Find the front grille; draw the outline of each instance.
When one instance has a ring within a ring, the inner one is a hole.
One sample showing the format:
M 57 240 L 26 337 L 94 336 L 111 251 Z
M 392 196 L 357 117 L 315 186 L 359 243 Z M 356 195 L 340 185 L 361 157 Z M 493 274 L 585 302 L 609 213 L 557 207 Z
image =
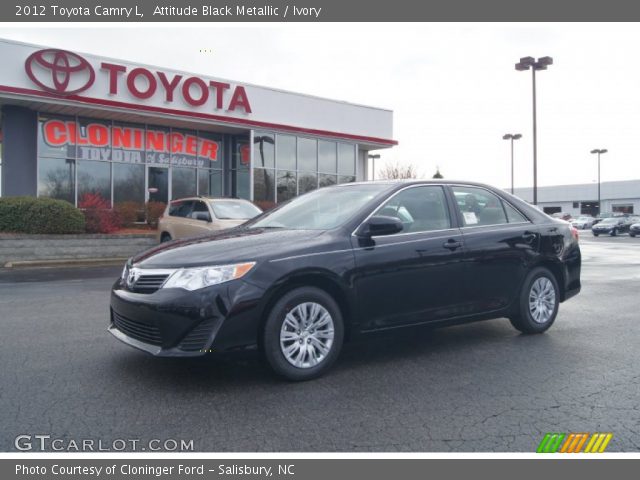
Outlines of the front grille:
M 112 320 L 115 327 L 126 335 L 142 342 L 158 346 L 162 344 L 162 340 L 159 329 L 157 327 L 139 322 L 133 320 L 122 316 L 113 311 L 112 312 Z
M 214 319 L 209 319 L 202 322 L 193 329 L 179 344 L 178 348 L 185 351 L 198 351 L 205 348 L 211 334 L 214 323 Z
M 138 293 L 152 293 L 158 290 L 165 282 L 169 275 L 167 274 L 149 274 L 145 275 L 140 275 L 136 281 L 132 283 L 130 287 L 131 291 Z

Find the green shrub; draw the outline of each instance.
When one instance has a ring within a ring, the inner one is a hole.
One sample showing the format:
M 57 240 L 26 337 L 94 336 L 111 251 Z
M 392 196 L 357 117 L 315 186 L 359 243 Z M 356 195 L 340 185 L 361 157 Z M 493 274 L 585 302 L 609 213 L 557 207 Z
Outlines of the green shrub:
M 0 232 L 7 232 L 37 234 L 60 234 L 85 233 L 85 220 L 82 212 L 66 201 L 47 198 L 23 197 L 6 197 L 0 199 Z

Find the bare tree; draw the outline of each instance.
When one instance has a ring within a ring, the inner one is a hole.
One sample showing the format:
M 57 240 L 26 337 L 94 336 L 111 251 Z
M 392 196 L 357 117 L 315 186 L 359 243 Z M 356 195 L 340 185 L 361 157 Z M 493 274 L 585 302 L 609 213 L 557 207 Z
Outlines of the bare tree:
M 379 175 L 380 179 L 412 179 L 418 177 L 418 172 L 416 166 L 412 164 L 403 164 L 399 162 L 393 163 L 386 163 L 382 169 Z

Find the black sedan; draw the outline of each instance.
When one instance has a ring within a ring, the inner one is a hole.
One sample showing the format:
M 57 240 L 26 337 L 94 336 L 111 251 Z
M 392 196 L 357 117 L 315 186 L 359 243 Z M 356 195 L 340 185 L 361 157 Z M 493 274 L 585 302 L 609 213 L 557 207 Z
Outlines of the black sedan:
M 299 197 L 236 228 L 206 236 L 163 244 L 129 260 L 111 292 L 110 332 L 124 343 L 158 356 L 190 356 L 257 345 L 275 372 L 292 380 L 304 380 L 320 375 L 335 361 L 345 341 L 372 332 L 414 325 L 441 326 L 507 316 L 515 328 L 525 333 L 543 333 L 554 323 L 560 303 L 580 292 L 581 257 L 577 233 L 568 223 L 548 216 L 515 197 L 486 185 L 459 182 L 393 181 L 348 184 L 320 189 Z
M 625 233 L 629 232 L 631 224 L 626 217 L 611 217 L 610 218 L 606 218 L 592 227 L 592 232 L 595 237 L 601 234 L 606 235 L 615 236 L 621 233 Z

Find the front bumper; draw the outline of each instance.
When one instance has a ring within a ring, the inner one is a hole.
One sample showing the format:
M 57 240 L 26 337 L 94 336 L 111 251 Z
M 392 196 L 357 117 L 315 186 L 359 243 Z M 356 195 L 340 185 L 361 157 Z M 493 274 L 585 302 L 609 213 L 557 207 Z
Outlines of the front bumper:
M 217 351 L 256 344 L 260 315 L 258 306 L 264 292 L 251 284 L 239 280 L 194 291 L 188 291 L 176 288 L 158 290 L 149 294 L 136 293 L 127 290 L 117 281 L 111 293 L 110 324 L 107 330 L 121 341 L 133 347 L 156 356 L 200 356 L 212 351 Z
M 592 232 L 598 234 L 610 234 L 613 230 L 613 228 L 592 228 Z

